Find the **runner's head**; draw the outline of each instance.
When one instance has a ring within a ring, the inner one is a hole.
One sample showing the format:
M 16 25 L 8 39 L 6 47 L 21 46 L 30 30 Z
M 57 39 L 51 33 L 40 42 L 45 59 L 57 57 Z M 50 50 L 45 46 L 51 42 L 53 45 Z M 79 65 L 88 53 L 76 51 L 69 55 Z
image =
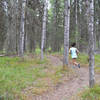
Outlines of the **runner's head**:
M 74 43 L 70 46 L 75 47 L 76 45 L 76 43 Z

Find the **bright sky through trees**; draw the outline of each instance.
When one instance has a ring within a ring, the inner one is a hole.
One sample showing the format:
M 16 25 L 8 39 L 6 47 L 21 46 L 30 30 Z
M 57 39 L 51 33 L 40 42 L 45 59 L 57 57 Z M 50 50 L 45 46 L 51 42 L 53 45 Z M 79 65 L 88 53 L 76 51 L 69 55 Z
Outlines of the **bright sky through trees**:
M 50 1 L 48 0 L 48 9 L 52 8 L 51 7 Z

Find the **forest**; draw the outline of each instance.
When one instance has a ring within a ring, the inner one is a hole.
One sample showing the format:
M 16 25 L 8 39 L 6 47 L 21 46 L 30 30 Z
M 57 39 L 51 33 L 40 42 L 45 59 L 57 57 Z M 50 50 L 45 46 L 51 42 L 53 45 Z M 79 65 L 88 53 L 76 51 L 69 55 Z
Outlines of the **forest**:
M 0 100 L 100 100 L 100 0 L 0 0 Z M 77 57 L 74 60 L 72 57 L 73 52 L 70 50 L 74 47 L 72 46 L 73 42 L 76 45 L 74 49 L 76 50 L 75 53 Z M 78 64 L 79 68 L 76 66 Z

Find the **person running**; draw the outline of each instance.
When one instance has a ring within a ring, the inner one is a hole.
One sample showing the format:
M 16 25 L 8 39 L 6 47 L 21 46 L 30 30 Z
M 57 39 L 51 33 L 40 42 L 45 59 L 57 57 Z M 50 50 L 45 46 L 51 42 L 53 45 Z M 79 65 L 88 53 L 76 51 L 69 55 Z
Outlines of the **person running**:
M 70 47 L 69 52 L 71 55 L 73 65 L 76 66 L 80 68 L 80 64 L 79 63 L 78 64 L 76 60 L 78 57 L 79 50 L 75 47 L 76 45 L 76 43 L 74 43 L 71 45 L 71 49 Z

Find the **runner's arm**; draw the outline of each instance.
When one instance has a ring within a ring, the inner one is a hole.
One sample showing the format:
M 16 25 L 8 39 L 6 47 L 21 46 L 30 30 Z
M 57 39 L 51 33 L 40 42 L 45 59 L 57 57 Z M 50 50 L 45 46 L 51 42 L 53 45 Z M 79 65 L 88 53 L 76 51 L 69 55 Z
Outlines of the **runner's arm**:
M 77 52 L 78 55 L 80 53 L 78 49 L 76 50 Z
M 69 54 L 71 54 L 71 50 L 69 48 Z

